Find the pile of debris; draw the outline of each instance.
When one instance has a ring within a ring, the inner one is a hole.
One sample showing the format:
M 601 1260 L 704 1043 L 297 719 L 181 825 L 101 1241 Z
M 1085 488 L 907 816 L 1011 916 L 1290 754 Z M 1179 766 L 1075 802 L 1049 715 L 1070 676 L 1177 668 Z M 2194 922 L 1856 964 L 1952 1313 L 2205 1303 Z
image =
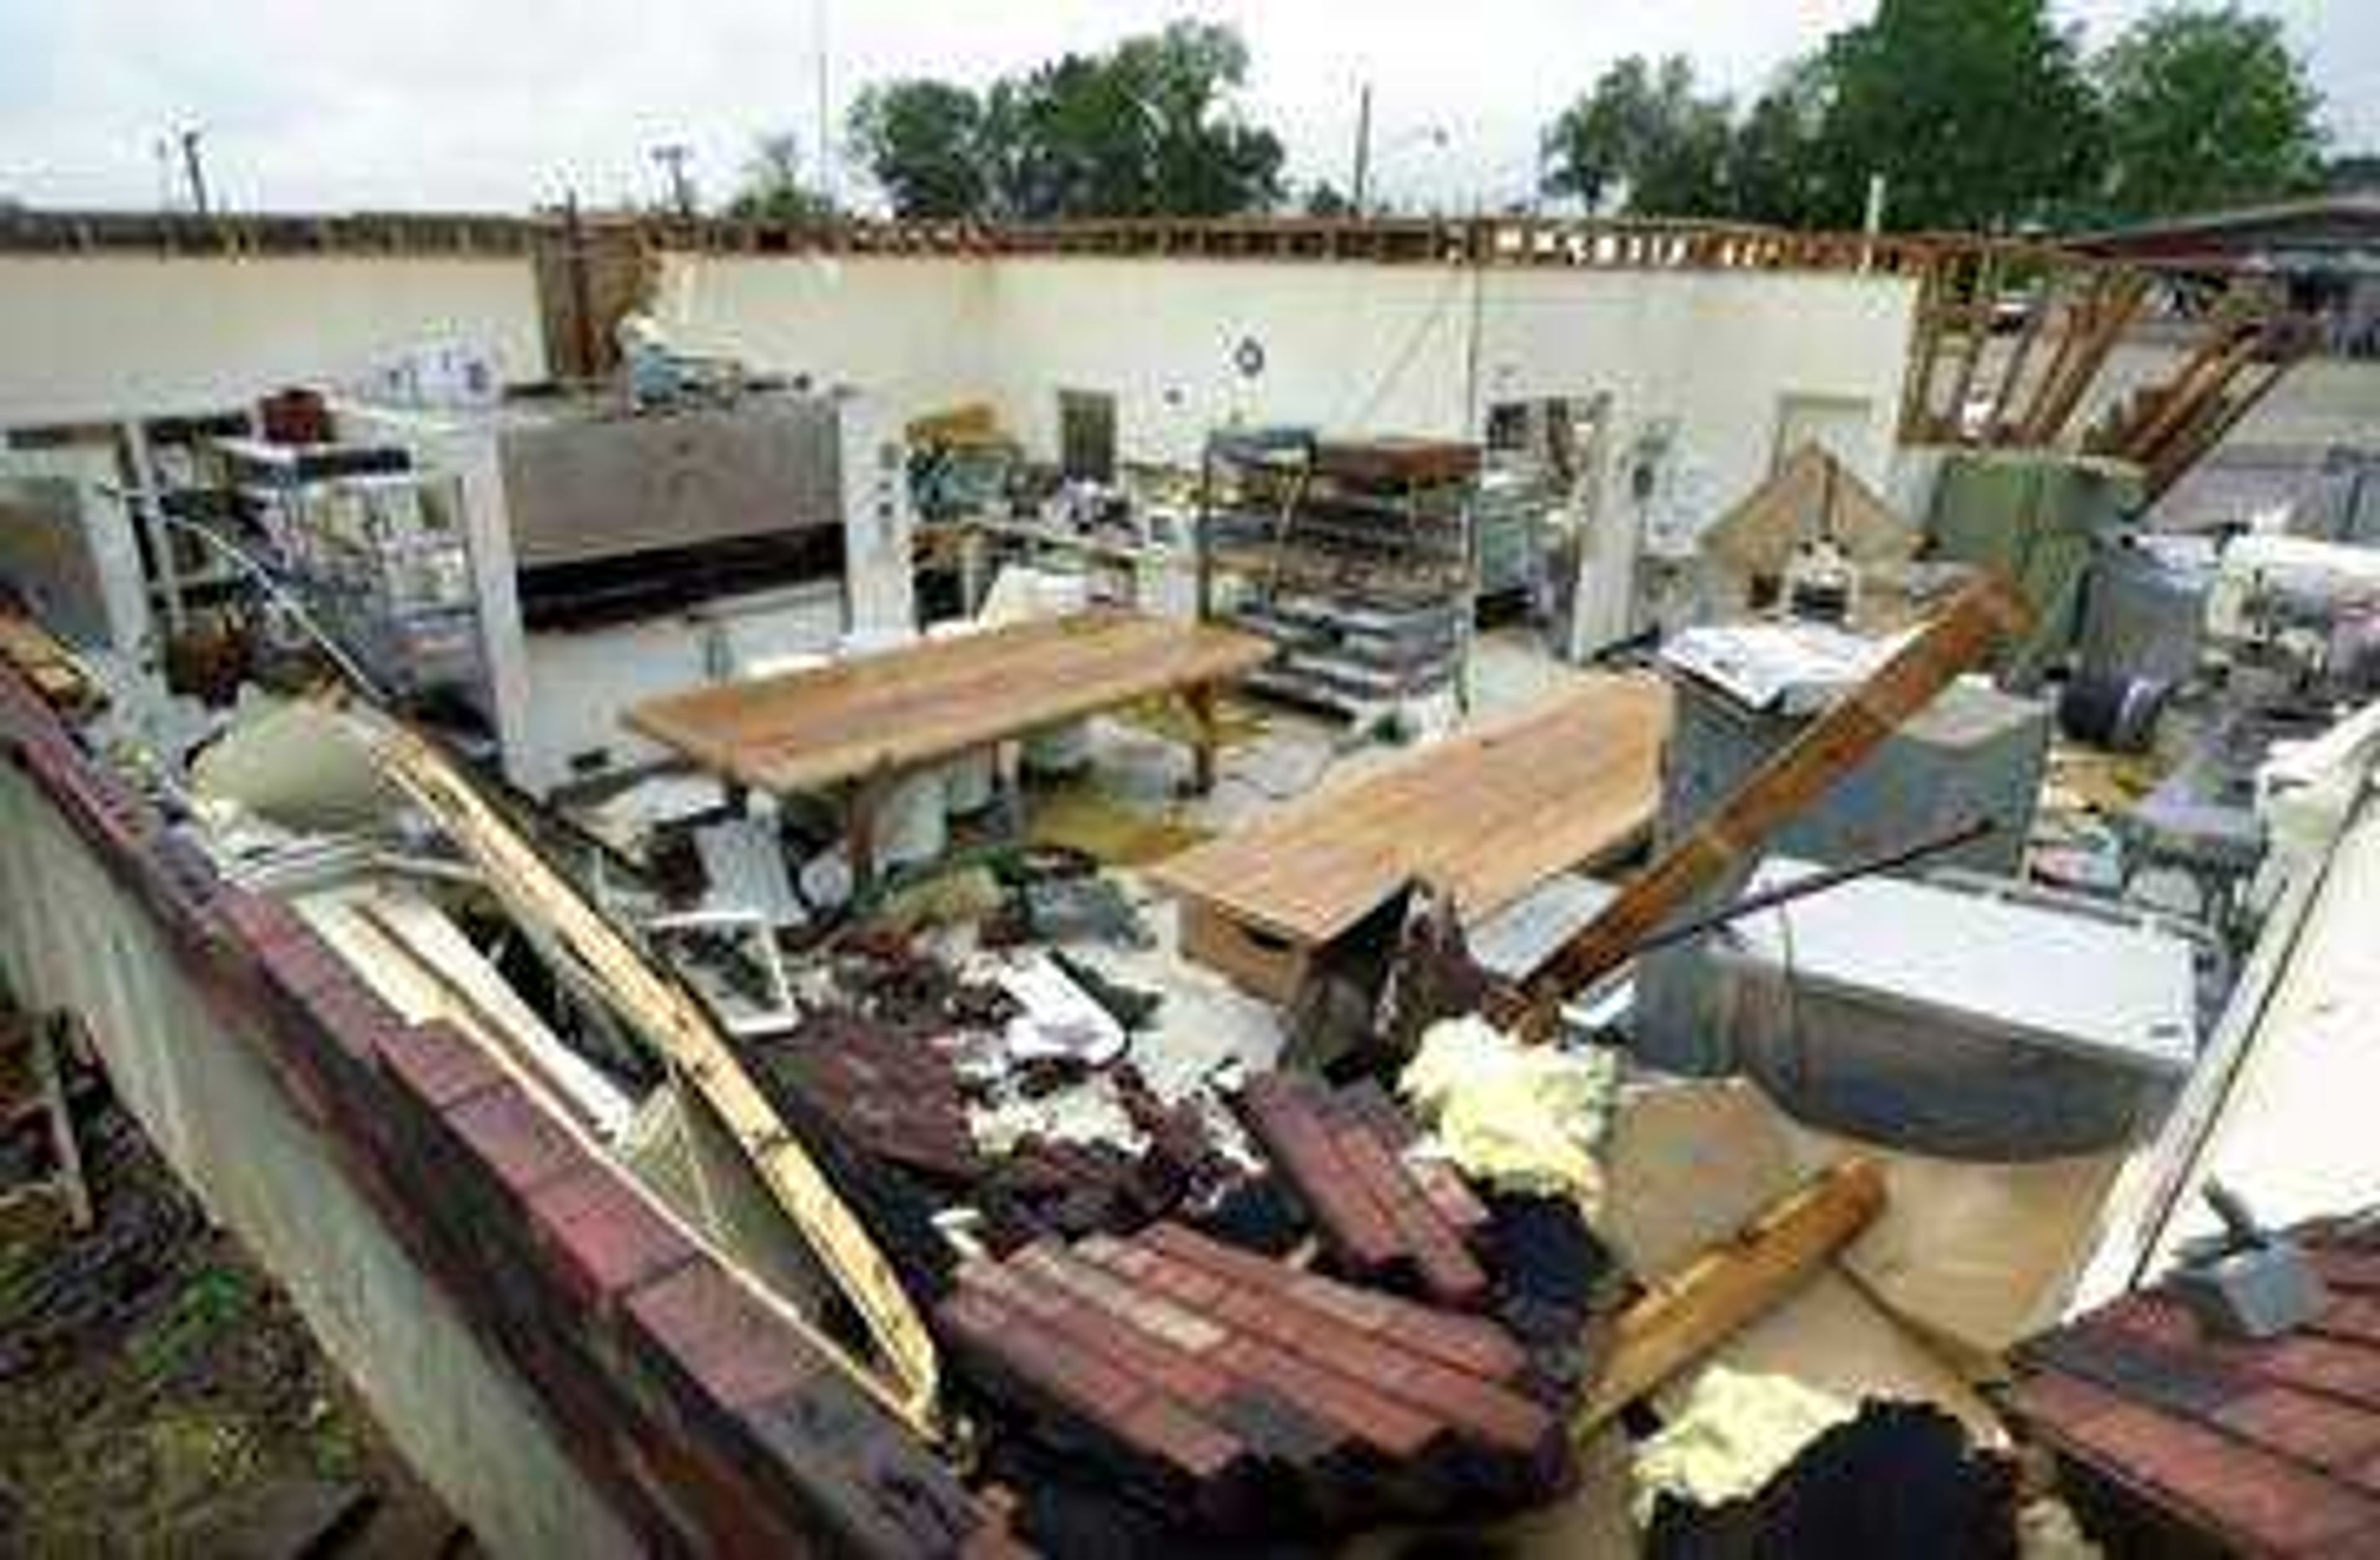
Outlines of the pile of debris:
M 1076 1444 L 1187 1524 L 1226 1537 L 1368 1525 L 1390 1517 L 1479 1513 L 1553 1494 L 1568 1479 L 1568 1433 L 1559 1408 L 1528 1395 L 1526 1353 L 1495 1323 L 1331 1280 L 1162 1222 L 1132 1237 L 1037 1242 L 1002 1260 L 963 1266 L 959 1291 L 936 1310 L 938 1328 L 994 1403 L 1037 1437 Z

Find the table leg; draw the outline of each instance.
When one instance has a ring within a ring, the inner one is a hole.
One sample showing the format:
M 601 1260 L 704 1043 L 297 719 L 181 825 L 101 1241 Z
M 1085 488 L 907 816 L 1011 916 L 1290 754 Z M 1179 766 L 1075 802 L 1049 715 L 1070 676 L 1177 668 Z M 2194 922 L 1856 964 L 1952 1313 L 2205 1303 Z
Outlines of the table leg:
M 875 890 L 877 874 L 876 852 L 878 815 L 888 787 L 882 775 L 868 775 L 851 784 L 845 797 L 846 842 L 852 880 L 851 899 L 855 905 Z
M 1202 796 L 1212 792 L 1216 781 L 1218 750 L 1220 736 L 1217 715 L 1217 689 L 1212 683 L 1194 684 L 1184 690 L 1184 701 L 1193 722 L 1193 792 Z

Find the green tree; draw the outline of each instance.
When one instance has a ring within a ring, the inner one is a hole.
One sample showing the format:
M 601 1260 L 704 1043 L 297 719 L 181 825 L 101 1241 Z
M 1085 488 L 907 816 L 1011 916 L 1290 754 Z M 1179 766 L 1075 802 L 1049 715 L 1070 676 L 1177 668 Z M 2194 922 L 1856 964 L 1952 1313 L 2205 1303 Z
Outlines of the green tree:
M 760 136 L 746 169 L 743 183 L 727 208 L 728 216 L 753 221 L 797 223 L 820 220 L 832 213 L 832 203 L 803 179 L 798 139 L 790 132 L 777 132 Z
M 2073 38 L 2052 26 L 2046 0 L 1881 0 L 1873 19 L 1833 35 L 1825 51 L 1830 95 L 1820 137 L 1817 219 L 1840 225 L 1857 222 L 1867 177 L 1879 173 L 1887 179 L 1888 222 L 1900 228 L 2005 229 L 2043 217 L 2090 189 L 2098 160 L 2097 106 Z
M 1329 179 L 1320 179 L 1308 186 L 1303 193 L 1301 204 L 1303 214 L 1318 218 L 1346 218 L 1355 214 L 1352 200 Z
M 1809 226 L 1822 221 L 1838 203 L 1827 185 L 1828 160 L 1823 153 L 1827 115 L 1832 100 L 1832 79 L 1825 56 L 1814 54 L 1788 64 L 1736 128 L 1729 152 L 1727 179 L 1731 214 L 1747 220 L 1790 226 Z
M 1281 199 L 1282 146 L 1276 136 L 1242 119 L 1232 100 L 1245 79 L 1248 55 L 1237 34 L 1225 26 L 1182 21 L 1151 34 L 1128 38 L 1102 55 L 1069 54 L 1022 75 L 1001 78 L 980 94 L 943 82 L 906 81 L 870 91 L 856 104 L 849 124 L 855 149 L 904 215 L 974 215 L 1025 219 L 1127 215 L 1218 215 L 1270 206 Z
M 2321 188 L 2323 177 L 2319 99 L 2274 18 L 2250 16 L 2228 4 L 2218 7 L 2172 6 L 2148 14 L 2131 26 L 2093 62 L 2106 110 L 2107 165 L 2102 195 L 2105 216 L 2134 219 L 2261 201 Z
M 900 216 L 923 218 L 950 218 L 980 214 L 990 188 L 983 104 L 977 94 L 961 87 L 932 79 L 906 79 L 868 87 L 854 104 L 847 121 L 854 157 L 870 169 Z
M 1575 195 L 1591 210 L 1600 207 L 1624 186 L 1628 211 L 1671 215 L 1717 213 L 1727 205 L 1726 173 L 1730 143 L 1730 106 L 1727 98 L 1697 96 L 1691 63 L 1682 55 L 1668 56 L 1656 67 L 1639 55 L 1619 59 L 1599 77 L 1593 90 L 1564 109 L 1542 138 L 1548 170 L 1543 188 L 1548 195 Z

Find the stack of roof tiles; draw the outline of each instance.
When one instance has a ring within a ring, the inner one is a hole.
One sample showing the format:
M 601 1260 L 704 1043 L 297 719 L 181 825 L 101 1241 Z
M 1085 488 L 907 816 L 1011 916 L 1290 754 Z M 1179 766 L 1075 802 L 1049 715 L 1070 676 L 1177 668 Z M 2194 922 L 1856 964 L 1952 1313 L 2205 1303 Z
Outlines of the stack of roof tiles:
M 965 1186 L 979 1178 L 987 1168 L 974 1140 L 961 1079 L 952 1057 L 928 1039 L 865 1017 L 836 1009 L 809 1013 L 791 1034 L 758 1052 L 764 1078 L 780 1102 L 787 1086 L 836 1120 L 857 1148 L 943 1182 Z
M 1483 1306 L 1490 1295 L 1488 1276 L 1470 1249 L 1486 1233 L 1488 1215 L 1449 1164 L 1412 1153 L 1416 1131 L 1382 1089 L 1369 1080 L 1338 1091 L 1311 1077 L 1277 1071 L 1253 1079 L 1241 1095 L 1240 1112 L 1273 1165 L 1311 1216 L 1339 1268 L 1352 1276 L 1413 1289 L 1438 1303 L 1466 1310 Z
M 2237 1341 L 2210 1335 L 2179 1298 L 2158 1290 L 2134 1294 L 2022 1346 L 2016 1358 L 2021 1377 L 2007 1405 L 2028 1435 L 2055 1450 L 2071 1473 L 2067 1492 L 2087 1521 L 2117 1522 L 2140 1542 L 2267 1554 L 2380 1554 L 2380 1234 L 2354 1234 L 2342 1227 L 2299 1231 L 2333 1298 L 2313 1322 L 2272 1340 Z
M 1216 1534 L 1346 1527 L 1389 1516 L 1472 1512 L 1541 1497 L 1561 1487 L 1569 1470 L 1563 1419 L 1524 1391 L 1524 1351 L 1495 1323 L 1331 1280 L 1163 1222 L 1132 1237 L 1035 1242 L 1000 1261 L 979 1259 L 962 1266 L 958 1289 L 936 1309 L 937 1330 L 976 1383 L 1035 1433 L 1095 1457 L 1172 1516 Z

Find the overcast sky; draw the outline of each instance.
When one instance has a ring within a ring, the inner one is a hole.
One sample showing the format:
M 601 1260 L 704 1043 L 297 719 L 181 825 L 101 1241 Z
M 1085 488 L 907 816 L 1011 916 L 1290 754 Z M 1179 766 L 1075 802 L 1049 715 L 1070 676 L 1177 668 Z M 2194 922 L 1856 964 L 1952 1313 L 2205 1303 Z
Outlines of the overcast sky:
M 185 124 L 203 128 L 207 171 L 223 201 L 237 209 L 435 208 L 518 210 L 576 189 L 590 203 L 656 196 L 662 183 L 649 149 L 683 141 L 707 199 L 731 187 L 757 134 L 784 127 L 812 142 L 820 38 L 825 38 L 833 116 L 869 79 L 923 73 L 978 82 L 1071 49 L 1092 49 L 1184 14 L 1233 21 L 1254 55 L 1249 110 L 1286 138 L 1293 178 L 1345 180 L 1359 82 L 1375 84 L 1378 186 L 1393 200 L 1493 206 L 1526 193 L 1537 128 L 1617 55 L 1684 51 L 1708 82 L 1748 94 L 1785 58 L 1867 11 L 1871 0 L 0 0 L 0 193 L 40 205 L 154 206 L 161 197 L 160 137 Z M 2380 6 L 2372 0 L 2265 0 L 2312 66 L 2340 148 L 2380 148 Z M 2057 8 L 2095 44 L 2148 6 L 2140 0 L 2061 0 Z

